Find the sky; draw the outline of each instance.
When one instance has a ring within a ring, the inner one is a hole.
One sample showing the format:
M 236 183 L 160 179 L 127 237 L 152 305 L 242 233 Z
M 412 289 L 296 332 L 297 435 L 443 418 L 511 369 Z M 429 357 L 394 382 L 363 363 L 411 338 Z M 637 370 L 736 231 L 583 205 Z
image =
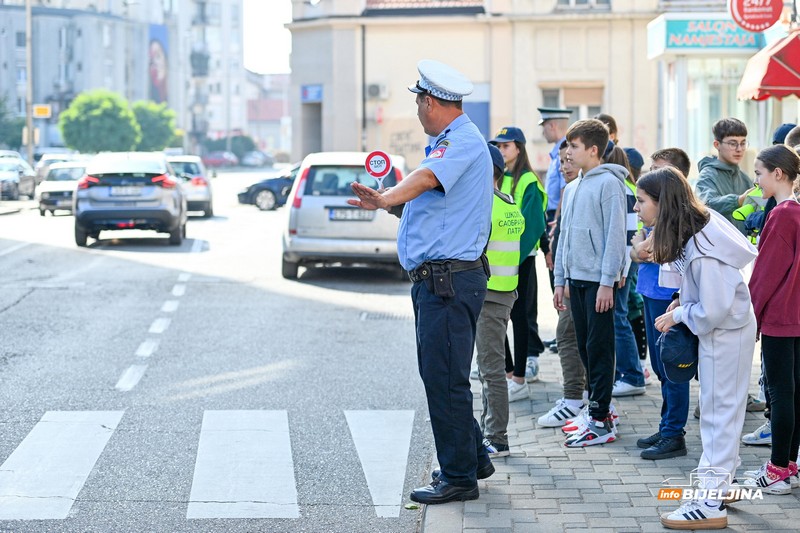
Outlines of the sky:
M 291 33 L 282 25 L 291 21 L 292 0 L 244 0 L 243 4 L 244 18 L 243 30 L 244 48 L 244 65 L 247 69 L 257 73 L 268 74 L 290 72 L 289 57 L 291 50 Z

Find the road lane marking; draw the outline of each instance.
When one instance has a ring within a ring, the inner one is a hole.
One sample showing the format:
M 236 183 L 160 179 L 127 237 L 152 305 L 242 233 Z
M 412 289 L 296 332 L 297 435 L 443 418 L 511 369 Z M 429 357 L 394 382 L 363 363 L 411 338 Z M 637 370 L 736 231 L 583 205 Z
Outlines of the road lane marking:
M 194 239 L 190 252 L 191 253 L 198 253 L 202 251 L 205 245 L 206 240 L 198 239 Z
M 162 305 L 161 312 L 167 313 L 171 313 L 176 311 L 179 306 L 179 300 L 168 300 Z
M 299 513 L 287 413 L 287 411 L 225 410 L 204 412 L 192 486 L 187 513 L 187 519 L 226 518 L 299 518 Z
M 143 376 L 147 368 L 147 365 L 133 365 L 126 369 L 123 373 L 114 388 L 122 392 L 126 392 L 131 390 L 136 386 Z
M 185 294 L 186 290 L 186 285 L 184 284 L 177 284 L 173 287 L 172 291 L 172 295 L 178 297 L 182 296 Z
M 23 243 L 19 243 L 5 250 L 1 251 L 0 252 L 0 257 L 11 254 L 31 244 L 33 244 L 29 242 L 25 242 Z
M 356 448 L 373 502 L 377 517 L 399 517 L 400 513 L 414 418 L 414 410 L 376 410 L 370 411 L 355 410 L 344 412 Z
M 0 468 L 0 520 L 41 520 L 66 519 L 78 495 L 123 415 L 123 411 L 48 411 L 41 419 Z
M 148 339 L 141 343 L 136 352 L 135 356 L 146 358 L 151 356 L 157 349 L 159 344 L 159 340 L 155 339 Z
M 171 322 L 171 318 L 161 317 L 154 320 L 149 329 L 149 333 L 160 334 L 167 330 Z
M 192 275 L 191 273 L 187 273 L 185 272 L 178 275 L 178 282 L 184 283 L 189 281 L 191 279 Z

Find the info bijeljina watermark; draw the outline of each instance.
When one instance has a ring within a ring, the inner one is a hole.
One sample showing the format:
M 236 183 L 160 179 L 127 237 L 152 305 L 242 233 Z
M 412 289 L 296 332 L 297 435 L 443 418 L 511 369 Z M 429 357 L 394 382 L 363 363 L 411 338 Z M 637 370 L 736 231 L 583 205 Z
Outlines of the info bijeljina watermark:
M 742 500 L 763 500 L 762 488 L 749 487 L 738 484 L 731 474 L 723 470 L 703 468 L 704 476 L 712 476 L 726 483 L 718 483 L 726 488 L 703 488 L 701 476 L 697 469 L 691 470 L 687 483 L 685 478 L 669 478 L 662 482 L 662 486 L 658 489 L 657 496 L 658 500 L 714 500 L 731 502 Z

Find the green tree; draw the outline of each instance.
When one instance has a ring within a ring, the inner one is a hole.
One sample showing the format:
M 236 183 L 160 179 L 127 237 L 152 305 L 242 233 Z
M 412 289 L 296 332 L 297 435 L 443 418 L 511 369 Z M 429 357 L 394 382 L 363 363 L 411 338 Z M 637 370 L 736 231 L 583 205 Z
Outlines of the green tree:
M 82 93 L 75 98 L 67 109 L 60 115 L 59 126 L 66 145 L 83 153 L 91 153 L 105 151 L 126 151 L 135 149 L 141 138 L 141 130 L 134 114 L 129 107 L 127 101 L 119 95 L 103 88 Z
M 245 153 L 256 149 L 255 143 L 251 137 L 242 135 L 231 136 L 231 150 L 240 160 Z M 207 151 L 223 151 L 227 149 L 227 138 L 213 140 L 208 139 L 203 143 Z
M 167 147 L 175 135 L 175 112 L 168 108 L 166 103 L 156 103 L 151 101 L 143 100 L 135 102 L 132 106 L 132 110 L 141 129 L 141 139 L 136 147 L 137 151 L 160 151 Z
M 4 96 L 0 98 L 0 146 L 6 146 L 11 149 L 19 149 L 22 145 L 22 133 L 25 122 L 24 118 L 15 117 L 12 113 L 8 106 L 7 97 Z

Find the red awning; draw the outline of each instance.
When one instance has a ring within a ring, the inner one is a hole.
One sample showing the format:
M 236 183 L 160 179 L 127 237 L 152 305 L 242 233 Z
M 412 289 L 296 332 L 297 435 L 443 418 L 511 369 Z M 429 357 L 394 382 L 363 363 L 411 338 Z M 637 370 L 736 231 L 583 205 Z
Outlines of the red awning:
M 800 96 L 800 30 L 795 30 L 788 36 L 759 51 L 749 60 L 738 88 L 737 95 L 739 99 L 763 100 L 772 97 L 780 99 L 791 95 Z

